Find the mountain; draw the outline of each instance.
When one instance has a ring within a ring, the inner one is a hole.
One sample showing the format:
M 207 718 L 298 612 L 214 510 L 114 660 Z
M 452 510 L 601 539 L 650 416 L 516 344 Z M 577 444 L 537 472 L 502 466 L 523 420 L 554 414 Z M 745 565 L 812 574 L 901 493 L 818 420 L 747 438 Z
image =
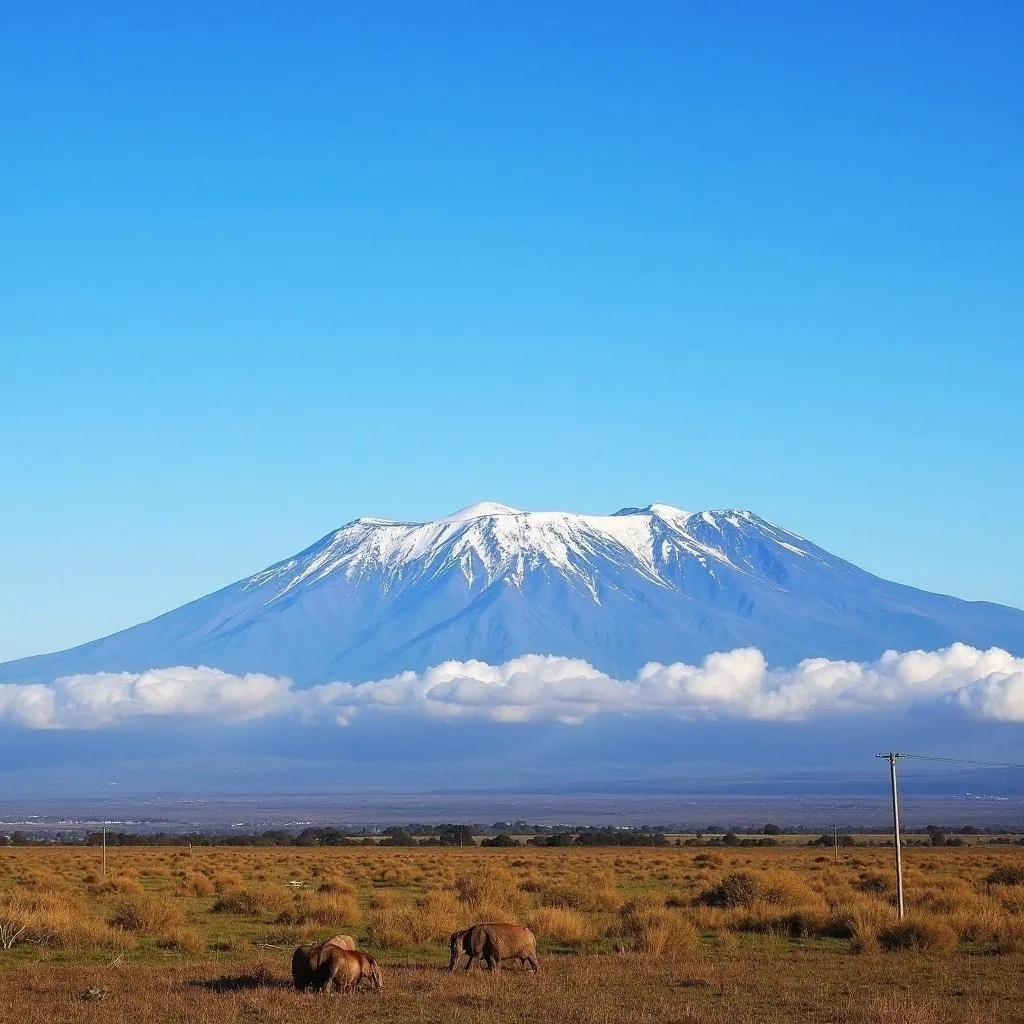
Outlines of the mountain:
M 698 661 L 711 652 L 754 645 L 775 665 L 790 665 L 810 656 L 859 660 L 875 658 L 885 650 L 936 649 L 956 641 L 1024 653 L 1024 611 L 932 594 L 882 580 L 746 510 L 687 512 L 661 503 L 602 516 L 523 511 L 484 502 L 437 521 L 412 524 L 360 517 L 290 559 L 146 623 L 74 649 L 0 664 L 0 682 L 47 682 L 68 674 L 177 665 L 207 665 L 235 673 L 256 671 L 289 676 L 302 686 L 332 680 L 363 681 L 456 660 L 478 659 L 494 664 L 528 652 L 578 657 L 615 676 L 631 676 L 647 661 Z

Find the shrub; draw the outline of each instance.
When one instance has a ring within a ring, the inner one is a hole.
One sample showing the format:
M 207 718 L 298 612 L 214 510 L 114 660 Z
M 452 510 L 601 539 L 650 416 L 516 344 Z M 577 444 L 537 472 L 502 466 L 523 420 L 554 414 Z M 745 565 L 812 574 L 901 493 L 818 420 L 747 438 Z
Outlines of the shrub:
M 990 885 L 1011 886 L 1024 884 L 1024 866 L 1003 864 L 996 867 L 985 878 L 986 883 Z
M 381 947 L 399 948 L 411 945 L 423 945 L 444 940 L 454 931 L 464 924 L 465 908 L 449 891 L 432 889 L 414 903 L 400 902 L 389 894 L 376 895 L 366 916 L 367 932 L 370 942 Z
M 519 889 L 510 871 L 502 865 L 495 863 L 455 877 L 454 886 L 458 899 L 478 912 L 484 907 L 500 908 L 508 913 L 514 913 L 525 908 L 528 902 L 525 896 Z
M 908 917 L 880 930 L 878 934 L 878 942 L 882 949 L 889 951 L 950 951 L 956 948 L 957 942 L 955 934 L 948 924 L 937 919 L 924 917 Z
M 718 883 L 700 894 L 697 901 L 708 906 L 723 908 L 742 907 L 747 907 L 751 905 L 757 896 L 757 881 L 751 874 L 741 872 L 729 875 Z
M 232 913 L 256 917 L 277 916 L 284 910 L 286 901 L 285 894 L 270 888 L 259 888 L 250 886 L 226 891 L 213 903 L 212 911 L 216 913 Z
M 620 930 L 634 952 L 670 956 L 696 952 L 699 945 L 700 936 L 695 926 L 678 912 L 648 900 L 628 903 L 622 908 Z
M 964 907 L 949 915 L 948 922 L 960 940 L 972 943 L 998 943 L 1009 930 L 1009 921 L 996 907 L 979 903 L 973 907 Z
M 358 923 L 361 919 L 361 913 L 358 903 L 352 896 L 341 893 L 319 893 L 305 895 L 296 901 L 294 905 L 282 911 L 278 918 L 280 924 L 302 925 L 315 924 L 327 926 L 346 926 Z
M 215 890 L 214 883 L 207 875 L 197 872 L 192 873 L 188 873 L 183 880 L 182 887 L 185 892 L 197 897 L 207 897 L 212 896 Z
M 206 944 L 202 933 L 196 929 L 187 927 L 176 927 L 170 929 L 158 938 L 156 945 L 160 948 L 182 953 L 199 953 L 205 950 Z
M 896 922 L 895 910 L 888 904 L 870 900 L 861 900 L 855 903 L 835 908 L 827 923 L 825 934 L 838 938 L 850 938 L 852 952 L 863 953 L 876 949 L 878 933 Z
M 161 935 L 181 926 L 184 920 L 184 915 L 181 907 L 166 897 L 150 894 L 138 894 L 125 898 L 116 905 L 109 920 L 111 926 L 126 931 L 153 936 Z
M 480 845 L 484 847 L 512 848 L 520 845 L 518 841 L 511 836 L 506 834 L 500 834 L 492 838 L 482 840 Z
M 597 930 L 593 923 L 582 914 L 574 910 L 558 907 L 541 907 L 529 913 L 526 918 L 526 923 L 539 938 L 549 938 L 571 946 L 578 946 L 594 940 L 598 937 Z
M 747 872 L 739 872 L 728 875 L 718 883 L 700 894 L 698 902 L 708 906 L 723 908 L 751 907 L 756 901 L 775 906 L 802 906 L 818 902 L 818 897 L 798 878 L 790 872 L 776 871 L 757 875 Z
M 102 922 L 88 915 L 78 899 L 72 894 L 59 895 L 53 892 L 13 889 L 0 894 L 0 923 L 3 927 L 1 939 L 3 945 L 32 944 L 63 949 L 130 945 L 131 941 Z
M 318 886 L 317 891 L 323 893 L 338 893 L 354 897 L 358 894 L 356 888 L 349 882 L 331 876 L 324 878 Z
M 622 905 L 622 897 L 613 879 L 597 878 L 588 883 L 570 884 L 566 883 L 543 886 L 538 893 L 537 899 L 538 905 L 555 908 L 563 908 L 586 912 L 617 912 Z
M 127 876 L 119 876 L 102 881 L 89 884 L 86 891 L 91 896 L 100 896 L 117 893 L 135 895 L 143 892 L 142 888 L 137 879 Z
M 823 906 L 810 906 L 794 909 L 784 909 L 762 902 L 756 902 L 750 907 L 732 912 L 737 915 L 730 922 L 734 929 L 741 931 L 784 934 L 790 937 L 803 939 L 828 934 L 829 917 Z
M 888 894 L 890 887 L 889 881 L 882 875 L 874 872 L 866 872 L 861 875 L 857 882 L 853 883 L 855 889 L 863 893 L 880 896 L 885 896 Z

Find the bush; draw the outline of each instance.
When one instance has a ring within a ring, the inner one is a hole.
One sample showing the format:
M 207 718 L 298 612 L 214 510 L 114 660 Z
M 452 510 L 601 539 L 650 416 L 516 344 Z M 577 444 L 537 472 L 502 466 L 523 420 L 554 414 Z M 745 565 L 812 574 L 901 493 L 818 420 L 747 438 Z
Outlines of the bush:
M 212 896 L 215 890 L 214 883 L 207 875 L 198 872 L 194 872 L 186 875 L 182 885 L 183 890 L 188 893 L 197 897 L 208 897 Z
M 680 913 L 650 901 L 636 901 L 622 907 L 620 930 L 633 952 L 668 956 L 694 953 L 699 946 L 700 936 L 695 926 Z
M 480 844 L 482 847 L 509 848 L 520 846 L 519 842 L 509 835 L 505 834 L 500 834 L 494 837 L 482 840 Z
M 1024 884 L 1024 866 L 1003 864 L 996 867 L 985 878 L 986 883 L 990 885 L 1012 886 Z
M 72 894 L 59 895 L 49 891 L 29 891 L 15 888 L 0 894 L 0 923 L 3 927 L 3 945 L 30 944 L 63 949 L 99 947 L 124 947 L 132 944 L 132 940 L 112 929 L 105 923 L 89 916 L 77 897 Z
M 196 929 L 187 927 L 176 927 L 169 930 L 158 938 L 156 944 L 159 948 L 181 953 L 199 953 L 205 950 L 206 944 L 202 933 Z
M 366 917 L 367 935 L 372 944 L 387 948 L 400 948 L 412 945 L 424 945 L 443 940 L 464 923 L 465 908 L 450 892 L 443 890 L 431 890 L 413 903 L 399 902 L 391 893 L 382 893 L 374 897 Z
M 227 890 L 213 904 L 212 911 L 216 913 L 232 913 L 256 917 L 277 916 L 283 912 L 286 901 L 285 894 L 270 888 L 250 887 Z
M 622 897 L 612 878 L 597 877 L 588 883 L 570 884 L 566 883 L 543 886 L 538 893 L 537 898 L 538 905 L 556 908 L 562 908 L 585 912 L 617 912 L 622 904 Z
M 513 914 L 524 909 L 529 901 L 519 889 L 510 871 L 501 864 L 493 863 L 456 877 L 454 883 L 455 892 L 459 900 L 479 913 L 482 907 L 496 907 Z
M 116 905 L 109 920 L 111 926 L 125 931 L 134 932 L 150 936 L 159 936 L 181 926 L 184 921 L 184 914 L 181 906 L 166 897 L 152 894 L 140 894 L 125 898 Z
M 707 906 L 722 908 L 751 907 L 756 901 L 775 906 L 801 906 L 818 902 L 818 897 L 798 878 L 790 872 L 775 871 L 757 875 L 746 872 L 738 872 L 728 876 L 699 895 L 698 902 Z
M 872 895 L 881 896 L 886 896 L 889 892 L 890 888 L 890 884 L 886 877 L 880 874 L 872 872 L 866 872 L 861 875 L 858 881 L 854 883 L 854 888 L 861 892 Z
M 878 934 L 878 943 L 885 951 L 925 951 L 944 952 L 954 950 L 957 944 L 956 935 L 947 924 L 937 919 L 922 917 L 908 917 L 880 930 Z
M 357 923 L 362 919 L 358 903 L 352 896 L 341 893 L 319 893 L 307 894 L 298 899 L 293 906 L 282 911 L 278 918 L 278 923 L 300 926 L 314 924 L 332 927 L 348 926 Z
M 529 913 L 526 918 L 526 923 L 539 938 L 549 938 L 570 946 L 578 946 L 595 940 L 598 936 L 596 927 L 586 916 L 574 910 L 558 907 L 541 907 Z
M 718 883 L 700 894 L 697 901 L 707 906 L 722 908 L 749 907 L 757 897 L 757 882 L 753 875 L 743 872 L 729 875 Z
M 782 934 L 792 938 L 803 939 L 828 934 L 829 918 L 824 906 L 810 906 L 793 909 L 783 909 L 761 902 L 757 902 L 743 911 L 735 911 L 730 923 L 734 929 L 741 931 Z

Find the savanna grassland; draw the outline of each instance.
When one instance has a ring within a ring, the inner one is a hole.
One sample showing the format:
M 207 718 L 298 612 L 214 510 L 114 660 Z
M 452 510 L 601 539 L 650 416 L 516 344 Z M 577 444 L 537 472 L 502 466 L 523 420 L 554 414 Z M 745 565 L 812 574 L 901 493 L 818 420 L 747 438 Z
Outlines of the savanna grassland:
M 900 925 L 893 907 L 891 849 L 845 849 L 835 865 L 830 851 L 783 846 L 763 849 L 393 849 L 377 847 L 312 848 L 127 848 L 110 850 L 106 877 L 96 848 L 0 848 L 0 1022 L 35 1020 L 138 1024 L 144 1022 L 470 1021 L 490 1024 L 627 1021 L 696 1024 L 805 1021 L 853 1024 L 1024 1020 L 1024 848 L 918 848 L 906 851 L 908 918 Z M 347 931 L 382 962 L 384 994 L 323 997 L 290 991 L 289 958 L 293 945 Z M 448 974 L 446 938 L 453 929 L 480 920 L 514 921 L 530 926 L 540 939 L 541 974 L 515 968 Z

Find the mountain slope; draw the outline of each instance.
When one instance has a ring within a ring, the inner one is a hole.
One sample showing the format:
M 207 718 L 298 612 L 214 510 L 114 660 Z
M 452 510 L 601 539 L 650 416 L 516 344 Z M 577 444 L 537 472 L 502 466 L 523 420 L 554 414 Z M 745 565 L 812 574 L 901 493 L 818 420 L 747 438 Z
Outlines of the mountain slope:
M 1024 654 L 1024 612 L 1002 606 L 935 595 L 884 581 L 745 510 L 689 513 L 664 505 L 624 509 L 610 516 L 525 512 L 486 502 L 437 521 L 415 525 L 363 517 L 330 534 L 296 556 L 151 621 L 71 650 L 0 664 L 0 681 L 47 681 L 73 673 L 203 664 L 237 673 L 255 671 L 286 675 L 302 685 L 337 679 L 360 681 L 427 667 L 449 659 L 500 662 L 528 652 L 579 657 L 612 674 L 629 677 L 647 661 L 698 661 L 712 651 L 756 645 L 773 664 L 791 664 L 810 656 L 864 660 L 890 649 L 939 648 L 958 640 L 980 647 L 996 645 Z

